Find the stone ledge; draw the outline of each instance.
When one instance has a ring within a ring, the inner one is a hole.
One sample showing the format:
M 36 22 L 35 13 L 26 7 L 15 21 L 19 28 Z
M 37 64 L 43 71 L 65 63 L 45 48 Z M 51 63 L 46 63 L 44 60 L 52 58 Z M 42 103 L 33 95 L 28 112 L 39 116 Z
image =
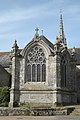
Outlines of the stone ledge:
M 13 109 L 1 107 L 0 110 L 0 116 L 21 116 L 19 115 L 24 116 L 30 115 L 30 110 L 28 108 L 22 109 L 24 108 L 11 108 Z
M 0 110 L 0 116 L 48 116 L 63 115 L 69 115 L 73 110 L 73 108 L 72 107 L 66 108 L 68 107 L 62 108 L 62 107 L 48 108 L 46 105 L 45 107 L 39 106 L 41 107 L 31 108 L 32 109 L 26 108 L 21 108 L 19 107 L 15 108 L 1 107 Z

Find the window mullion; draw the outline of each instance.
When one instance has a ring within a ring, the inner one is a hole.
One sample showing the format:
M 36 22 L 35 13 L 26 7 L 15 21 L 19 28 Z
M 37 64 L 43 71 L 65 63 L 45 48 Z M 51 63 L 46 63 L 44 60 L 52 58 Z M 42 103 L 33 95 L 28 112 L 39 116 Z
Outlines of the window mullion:
M 35 82 L 37 82 L 37 63 L 35 66 Z
M 32 81 L 32 64 L 31 66 L 31 83 Z
M 40 66 L 40 82 L 42 82 L 42 63 Z

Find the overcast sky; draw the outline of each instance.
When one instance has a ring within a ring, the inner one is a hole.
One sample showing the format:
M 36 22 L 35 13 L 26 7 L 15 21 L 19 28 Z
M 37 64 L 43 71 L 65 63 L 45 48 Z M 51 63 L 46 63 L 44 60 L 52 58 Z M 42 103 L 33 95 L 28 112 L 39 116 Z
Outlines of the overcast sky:
M 68 47 L 74 47 L 72 46 L 79 47 L 80 47 L 80 0 L 0 0 L 0 51 L 10 51 L 14 42 L 15 38 L 18 42 L 18 44 L 20 48 L 24 48 L 27 43 L 32 39 L 35 33 L 35 28 L 37 27 L 39 28 L 39 32 L 40 36 L 42 34 L 41 32 L 43 29 L 43 34 L 52 42 L 54 43 L 56 39 L 56 37 L 59 33 L 60 14 L 60 9 L 62 9 L 63 13 L 62 12 L 63 16 L 64 32 L 67 39 Z

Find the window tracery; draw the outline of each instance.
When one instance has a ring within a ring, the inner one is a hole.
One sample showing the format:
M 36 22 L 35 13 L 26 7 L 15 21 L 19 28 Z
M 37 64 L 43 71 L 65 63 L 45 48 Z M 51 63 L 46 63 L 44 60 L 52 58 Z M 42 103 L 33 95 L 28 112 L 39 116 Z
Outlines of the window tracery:
M 46 80 L 46 59 L 45 54 L 41 46 L 37 45 L 36 45 L 30 49 L 27 55 L 26 62 L 26 81 L 24 82 L 45 82 Z

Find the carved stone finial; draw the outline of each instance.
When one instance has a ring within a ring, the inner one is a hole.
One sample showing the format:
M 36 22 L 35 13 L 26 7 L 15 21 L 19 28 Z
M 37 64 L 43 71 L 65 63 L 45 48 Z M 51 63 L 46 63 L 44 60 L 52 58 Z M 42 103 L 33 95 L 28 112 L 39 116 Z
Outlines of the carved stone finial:
M 13 48 L 13 52 L 17 52 L 18 48 L 19 48 L 17 44 L 17 40 L 15 40 L 12 48 Z
M 42 36 L 43 34 L 43 29 L 42 31 Z
M 60 9 L 60 14 L 62 14 L 62 9 Z
M 75 52 L 75 47 L 73 47 L 72 50 L 72 54 L 75 54 L 76 50 Z
M 58 43 L 62 43 L 66 46 L 64 47 L 67 47 L 67 43 L 64 33 L 63 21 L 62 16 L 62 9 L 60 9 L 60 21 L 59 34 L 57 38 L 56 37 L 56 42 Z

